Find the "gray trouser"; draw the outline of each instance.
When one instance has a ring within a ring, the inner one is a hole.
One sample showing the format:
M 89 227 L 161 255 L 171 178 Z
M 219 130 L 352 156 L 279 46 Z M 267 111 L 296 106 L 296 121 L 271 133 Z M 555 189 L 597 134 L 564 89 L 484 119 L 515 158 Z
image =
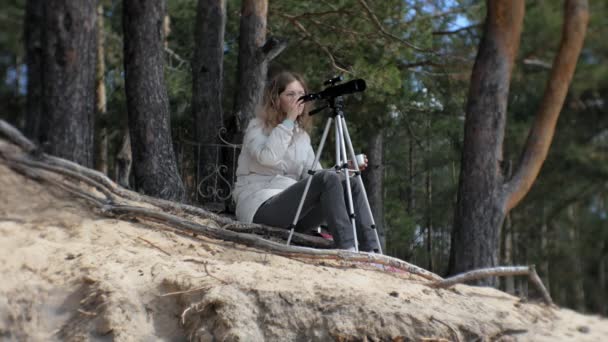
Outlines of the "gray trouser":
M 340 175 L 333 171 L 319 171 L 314 173 L 295 231 L 307 233 L 321 224 L 326 223 L 330 232 L 333 236 L 337 248 L 349 248 L 354 246 L 354 239 L 352 225 L 349 217 L 346 187 L 346 181 L 344 175 Z M 306 184 L 307 180 L 301 180 L 268 200 L 257 210 L 252 222 L 279 227 L 288 227 L 293 221 Z M 350 179 L 357 230 L 357 237 L 361 251 L 371 251 L 378 248 L 374 232 L 371 226 L 372 221 L 367 210 L 363 193 L 355 178 Z

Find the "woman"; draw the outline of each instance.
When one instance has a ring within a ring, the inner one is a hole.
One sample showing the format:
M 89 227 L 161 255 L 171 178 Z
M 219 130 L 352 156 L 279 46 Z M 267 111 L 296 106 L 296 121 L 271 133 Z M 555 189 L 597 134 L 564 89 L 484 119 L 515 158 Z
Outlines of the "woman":
M 247 128 L 238 162 L 237 173 L 237 180 L 233 194 L 236 204 L 236 215 L 239 220 L 287 228 L 293 221 L 307 181 L 308 172 L 314 161 L 314 153 L 308 132 L 312 125 L 306 106 L 297 100 L 307 93 L 306 84 L 300 75 L 289 72 L 282 72 L 273 78 L 266 88 L 260 113 L 252 120 Z M 307 232 L 326 222 L 333 236 L 337 248 L 355 250 L 353 231 L 348 212 L 344 176 L 333 171 L 317 171 L 313 176 L 296 228 L 297 232 Z M 357 182 L 351 181 L 357 226 L 357 237 L 362 251 L 373 251 L 377 249 L 377 243 L 371 225 L 371 220 L 365 206 L 365 199 Z M 322 167 L 318 164 L 313 169 L 318 170 Z

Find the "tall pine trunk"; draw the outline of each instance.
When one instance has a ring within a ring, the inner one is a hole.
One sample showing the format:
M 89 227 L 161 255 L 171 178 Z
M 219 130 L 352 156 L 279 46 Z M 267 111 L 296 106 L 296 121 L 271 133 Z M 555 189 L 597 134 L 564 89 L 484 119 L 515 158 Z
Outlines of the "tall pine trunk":
M 554 62 L 551 74 L 522 155 L 520 163 L 512 178 L 506 182 L 502 169 L 504 136 L 510 79 L 518 49 L 524 14 L 524 0 L 495 0 L 487 2 L 487 16 L 483 35 L 473 70 L 467 105 L 464 138 L 458 196 L 453 228 L 449 270 L 450 275 L 473 269 L 496 266 L 498 261 L 500 230 L 506 214 L 522 200 L 534 182 L 547 155 L 555 130 L 555 126 L 569 86 L 584 39 L 588 18 L 587 0 L 566 0 L 565 17 L 560 48 Z M 492 278 L 478 282 L 482 284 L 495 285 L 496 280 Z
M 223 69 L 224 37 L 226 21 L 226 0 L 199 0 L 198 5 L 195 32 L 195 49 L 192 64 L 193 87 L 192 94 L 192 106 L 197 142 L 204 145 L 219 144 L 218 133 L 223 124 L 222 92 L 223 86 Z M 219 158 L 219 150 L 210 146 L 202 146 L 199 157 L 199 167 L 202 173 L 212 172 Z
M 44 2 L 43 61 L 43 111 L 48 117 L 48 129 L 43 132 L 42 142 L 47 152 L 73 161 L 87 167 L 93 167 L 94 161 L 95 78 L 96 46 L 96 0 L 71 1 L 58 0 Z
M 169 105 L 164 74 L 164 37 L 163 25 L 166 9 L 165 0 L 149 1 L 123 1 L 124 56 L 127 102 L 130 136 L 133 155 L 133 166 L 136 190 L 149 195 L 169 200 L 181 201 L 185 200 L 185 190 L 178 172 L 171 136 Z

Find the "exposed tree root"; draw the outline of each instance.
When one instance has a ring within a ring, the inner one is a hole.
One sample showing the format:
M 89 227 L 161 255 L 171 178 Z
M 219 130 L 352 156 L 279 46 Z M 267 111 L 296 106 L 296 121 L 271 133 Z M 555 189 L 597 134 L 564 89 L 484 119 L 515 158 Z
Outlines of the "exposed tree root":
M 158 199 L 136 193 L 120 187 L 103 174 L 63 159 L 47 155 L 39 151 L 34 144 L 5 122 L 0 119 L 0 132 L 21 147 L 21 150 L 0 140 L 0 160 L 12 168 L 28 176 L 57 186 L 86 201 L 105 215 L 115 217 L 131 217 L 158 222 L 175 229 L 200 234 L 209 238 L 230 241 L 295 259 L 338 260 L 342 265 L 349 264 L 355 267 L 363 263 L 390 267 L 434 281 L 443 279 L 431 272 L 398 259 L 383 255 L 351 252 L 342 250 L 327 250 L 294 246 L 267 240 L 245 232 L 261 233 L 285 239 L 288 232 L 277 228 L 239 223 L 232 220 L 196 207 Z M 318 240 L 322 240 L 327 248 L 328 241 L 299 233 L 294 239 L 294 243 L 318 246 Z M 222 228 L 209 227 L 193 221 L 190 215 L 209 219 L 224 225 Z M 74 181 L 83 182 L 101 192 L 102 197 L 90 190 L 86 190 Z M 133 205 L 133 202 L 148 205 L 144 206 Z
M 499 267 L 480 269 L 467 272 L 435 282 L 433 286 L 441 288 L 446 288 L 458 283 L 485 278 L 493 276 L 506 276 L 527 275 L 531 283 L 534 284 L 542 295 L 545 302 L 549 305 L 553 306 L 553 302 L 548 291 L 543 284 L 535 269 L 534 265 L 529 266 Z

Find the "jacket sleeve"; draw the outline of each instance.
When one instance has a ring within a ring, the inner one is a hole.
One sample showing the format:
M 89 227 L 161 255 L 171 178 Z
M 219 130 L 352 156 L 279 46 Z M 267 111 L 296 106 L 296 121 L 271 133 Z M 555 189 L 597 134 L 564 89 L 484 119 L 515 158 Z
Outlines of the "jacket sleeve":
M 275 166 L 283 159 L 293 135 L 293 130 L 288 128 L 284 124 L 279 124 L 271 131 L 270 135 L 266 136 L 261 125 L 256 125 L 252 126 L 248 129 L 243 141 L 245 149 L 259 164 L 266 166 Z

